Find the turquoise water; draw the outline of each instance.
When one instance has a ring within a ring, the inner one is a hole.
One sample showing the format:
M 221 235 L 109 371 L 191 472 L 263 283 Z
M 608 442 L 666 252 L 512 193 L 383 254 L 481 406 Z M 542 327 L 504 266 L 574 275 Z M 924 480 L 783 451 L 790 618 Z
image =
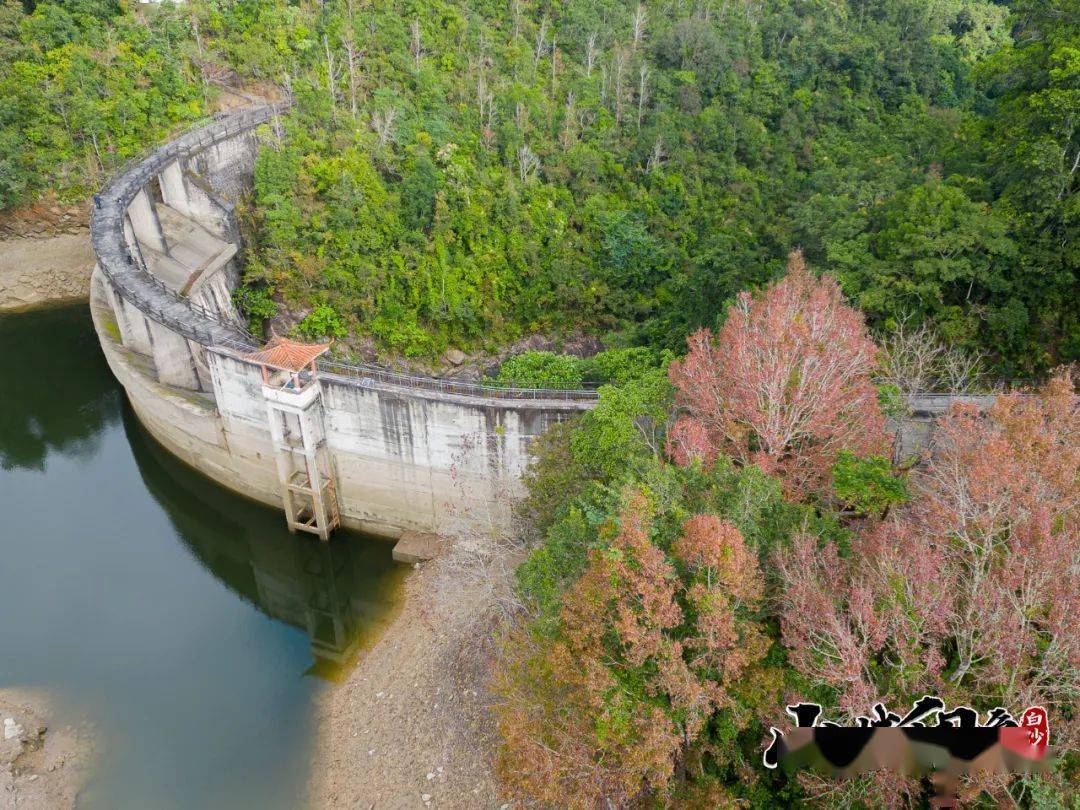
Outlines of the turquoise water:
M 403 572 L 392 564 L 389 543 L 341 533 L 328 544 L 286 532 L 282 514 L 227 492 L 168 455 L 137 423 L 102 358 L 85 306 L 0 317 L 0 348 L 5 358 L 5 380 L 0 393 L 0 685 L 44 688 L 55 698 L 62 719 L 87 718 L 95 728 L 99 759 L 84 801 L 89 808 L 286 808 L 301 805 L 313 743 L 312 698 L 390 614 Z

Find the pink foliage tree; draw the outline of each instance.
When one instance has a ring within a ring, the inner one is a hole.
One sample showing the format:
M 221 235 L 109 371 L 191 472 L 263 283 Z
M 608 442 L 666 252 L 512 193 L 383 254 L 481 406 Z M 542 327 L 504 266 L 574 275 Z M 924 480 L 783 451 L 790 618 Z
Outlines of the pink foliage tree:
M 828 490 L 831 466 L 843 448 L 861 454 L 886 452 L 889 445 L 871 374 L 877 369 L 876 348 L 868 334 L 861 313 L 846 304 L 837 282 L 829 276 L 814 277 L 797 250 L 789 258 L 786 277 L 753 295 L 742 293 L 715 339 L 710 331 L 703 329 L 688 337 L 689 355 L 671 366 L 670 377 L 676 389 L 676 403 L 685 413 L 670 430 L 667 449 L 676 463 L 685 465 L 695 458 L 709 464 L 721 451 L 741 462 L 754 464 L 779 477 L 788 493 L 796 497 Z
M 757 617 L 765 587 L 756 557 L 735 525 L 709 513 L 688 518 L 669 555 L 655 541 L 655 512 L 644 492 L 629 490 L 618 520 L 602 529 L 611 533 L 606 549 L 591 551 L 585 572 L 566 592 L 559 616 L 559 634 L 543 640 L 519 626 L 495 672 L 494 692 L 502 699 L 495 713 L 504 744 L 496 767 L 507 784 L 550 807 L 629 807 L 664 800 L 685 787 L 687 769 L 712 748 L 703 731 L 717 711 L 733 710 L 727 719 L 742 729 L 750 722 L 749 712 L 739 710 L 740 690 L 753 679 L 770 643 Z
M 879 698 L 902 706 L 926 693 L 937 693 L 950 702 L 986 708 L 999 704 L 1019 712 L 1031 704 L 1048 707 L 1058 743 L 1068 747 L 1080 741 L 1080 719 L 1074 711 L 1080 697 L 1080 564 L 1080 404 L 1069 373 L 1061 372 L 1038 394 L 1020 393 L 1001 396 L 985 416 L 968 407 L 955 407 L 936 429 L 932 454 L 911 473 L 913 500 L 882 524 L 864 530 L 849 558 L 841 559 L 835 548 L 806 535 L 777 560 L 786 589 L 781 602 L 782 632 L 793 665 L 805 675 L 836 688 L 844 709 L 863 712 Z

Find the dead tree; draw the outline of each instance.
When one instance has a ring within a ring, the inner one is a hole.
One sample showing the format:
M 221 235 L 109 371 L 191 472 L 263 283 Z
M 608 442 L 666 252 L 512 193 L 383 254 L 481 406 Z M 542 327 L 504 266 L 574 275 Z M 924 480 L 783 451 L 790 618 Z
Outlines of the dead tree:
M 644 4 L 639 4 L 634 13 L 632 20 L 632 47 L 635 52 L 643 41 L 647 19 L 647 12 Z
M 517 155 L 519 166 L 519 179 L 524 183 L 531 175 L 535 174 L 540 165 L 540 159 L 527 144 L 523 144 L 517 151 Z
M 661 168 L 666 159 L 666 155 L 663 147 L 662 138 L 659 135 L 655 140 L 649 157 L 646 164 L 646 173 L 650 174 Z
M 650 71 L 647 64 L 642 63 L 639 69 L 638 103 L 637 110 L 637 128 L 640 130 L 645 108 L 649 97 L 648 79 Z
M 624 83 L 628 65 L 628 56 L 622 47 L 616 46 L 612 58 L 611 80 L 615 119 L 617 124 L 622 124 L 624 113 Z
M 324 34 L 324 44 L 327 66 L 327 88 L 331 109 L 332 120 L 336 123 L 337 119 L 336 111 L 337 99 L 337 92 L 336 88 L 337 78 L 334 55 L 329 46 L 328 37 Z
M 392 107 L 382 112 L 375 112 L 372 117 L 371 124 L 373 130 L 377 135 L 379 146 L 385 146 L 394 140 L 394 136 L 393 127 L 396 116 L 396 110 Z
M 513 31 L 513 38 L 514 40 L 518 39 L 520 35 L 522 16 L 522 4 L 521 0 L 513 0 L 512 7 Z
M 534 79 L 537 74 L 539 63 L 547 48 L 547 42 L 546 42 L 548 22 L 546 17 L 541 19 L 534 43 Z
M 342 36 L 342 45 L 345 51 L 349 80 L 349 99 L 351 115 L 355 118 L 358 112 L 358 106 L 357 99 L 359 83 L 359 62 L 363 54 L 357 50 L 351 26 L 348 26 Z
M 557 51 L 555 38 L 553 35 L 551 45 L 551 72 L 550 76 L 551 80 L 550 95 L 554 99 L 556 92 L 556 76 L 558 53 Z
M 573 144 L 576 139 L 576 133 L 575 126 L 577 122 L 577 115 L 575 107 L 575 95 L 573 91 L 568 91 L 564 111 L 564 119 L 561 140 L 564 149 L 569 149 Z
M 898 318 L 898 323 L 881 341 L 881 381 L 893 386 L 906 398 L 921 393 L 931 392 L 957 394 L 969 394 L 984 389 L 983 355 L 968 352 L 946 343 L 925 323 L 914 327 L 910 314 Z
M 420 24 L 418 19 L 414 19 L 411 24 L 411 35 L 410 50 L 414 58 L 415 71 L 419 74 L 421 67 L 421 61 L 424 54 L 422 43 Z
M 596 55 L 596 48 L 597 34 L 593 33 L 588 36 L 586 47 L 585 63 L 586 71 L 586 76 L 590 78 L 594 67 Z

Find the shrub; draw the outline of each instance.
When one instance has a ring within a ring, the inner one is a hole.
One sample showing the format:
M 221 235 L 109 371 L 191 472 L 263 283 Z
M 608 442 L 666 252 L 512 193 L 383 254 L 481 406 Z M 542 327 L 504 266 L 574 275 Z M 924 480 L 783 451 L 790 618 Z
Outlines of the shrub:
M 891 506 L 906 501 L 909 496 L 905 480 L 893 474 L 891 460 L 882 456 L 872 456 L 861 458 L 846 450 L 840 452 L 832 469 L 834 491 L 838 499 L 847 506 L 863 514 L 880 514 Z
M 346 335 L 347 331 L 341 317 L 333 307 L 327 304 L 322 304 L 315 308 L 297 327 L 302 336 L 308 339 L 315 339 L 327 337 L 340 338 Z
M 278 314 L 278 304 L 272 299 L 273 289 L 267 286 L 254 286 L 242 285 L 236 289 L 233 295 L 235 305 L 244 313 L 253 324 L 260 324 L 264 321 Z
M 651 371 L 661 366 L 666 367 L 674 357 L 669 351 L 658 352 L 648 347 L 632 347 L 606 350 L 581 361 L 582 374 L 585 380 L 619 385 L 641 378 Z
M 580 360 L 576 357 L 544 351 L 529 351 L 509 358 L 503 362 L 494 383 L 502 387 L 578 389 L 582 386 L 583 375 Z

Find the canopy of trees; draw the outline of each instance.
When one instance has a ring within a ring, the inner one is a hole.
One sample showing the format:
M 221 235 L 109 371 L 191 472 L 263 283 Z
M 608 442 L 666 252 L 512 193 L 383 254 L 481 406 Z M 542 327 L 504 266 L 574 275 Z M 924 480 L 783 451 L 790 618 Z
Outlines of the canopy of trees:
M 838 302 L 832 278 L 813 279 L 798 260 L 788 275 L 755 298 L 735 303 L 717 340 L 694 335 L 686 359 L 670 364 L 670 381 L 647 374 L 601 390 L 601 405 L 574 425 L 562 425 L 542 440 L 521 516 L 537 542 L 517 574 L 522 610 L 504 644 L 493 682 L 503 743 L 498 770 L 514 793 L 559 806 L 919 807 L 929 799 L 929 784 L 882 771 L 843 783 L 766 772 L 759 764 L 769 726 L 786 726 L 784 706 L 803 701 L 822 703 L 830 717 L 866 715 L 877 702 L 902 709 L 929 693 L 974 709 L 1048 707 L 1065 758 L 1055 778 L 976 779 L 963 788 L 972 806 L 1066 807 L 1077 801 L 1077 700 L 1080 695 L 1080 633 L 1074 616 L 1080 604 L 1080 501 L 1080 403 L 1071 374 L 1060 370 L 1042 389 L 1001 395 L 986 415 L 959 405 L 940 421 L 931 452 L 914 468 L 895 467 L 866 436 L 884 432 L 876 399 L 855 394 L 870 384 L 874 353 L 857 314 Z M 823 339 L 813 326 L 841 327 L 831 348 L 850 361 L 842 373 L 816 356 Z M 770 441 L 773 429 L 791 437 L 779 446 Z
M 179 124 L 196 120 L 204 108 L 203 89 L 187 56 L 191 25 L 167 13 L 145 19 L 129 12 L 117 0 L 71 0 L 35 3 L 0 0 L 0 210 L 32 201 L 41 190 L 51 188 L 67 199 L 84 199 L 127 159 L 142 154 Z
M 831 272 L 877 330 L 904 316 L 932 324 L 949 343 L 988 351 L 999 372 L 1016 378 L 1037 374 L 1078 354 L 1076 217 L 1080 168 L 1080 12 L 1076 0 L 905 0 L 640 4 L 634 0 L 562 0 L 555 2 L 197 0 L 150 9 L 108 0 L 5 1 L 0 8 L 0 205 L 26 203 L 44 186 L 84 195 L 108 168 L 203 108 L 219 79 L 291 95 L 297 106 L 277 128 L 260 158 L 249 216 L 251 251 L 244 302 L 255 317 L 287 313 L 305 335 L 370 336 L 386 351 L 431 356 L 445 348 L 493 345 L 531 331 L 593 330 L 616 345 L 682 349 L 684 336 L 716 322 L 736 293 L 778 277 L 794 244 L 818 270 Z

